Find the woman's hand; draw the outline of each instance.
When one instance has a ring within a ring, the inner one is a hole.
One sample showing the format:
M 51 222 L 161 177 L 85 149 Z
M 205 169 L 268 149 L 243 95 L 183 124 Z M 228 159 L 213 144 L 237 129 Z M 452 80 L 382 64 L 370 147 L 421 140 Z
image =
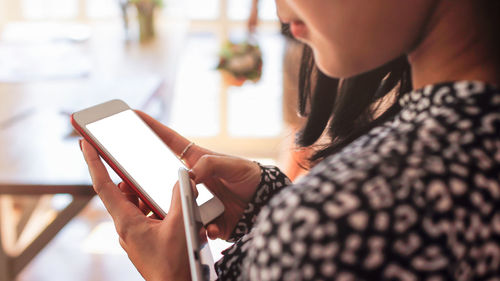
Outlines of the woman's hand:
M 221 200 L 225 208 L 224 213 L 207 226 L 207 234 L 211 239 L 220 238 L 227 240 L 229 238 L 237 223 L 241 218 L 245 209 L 252 198 L 261 179 L 261 170 L 257 163 L 240 158 L 228 156 L 206 155 L 199 159 L 199 160 L 191 170 L 191 175 L 194 179 L 196 183 L 204 183 L 212 192 L 215 196 Z
M 224 214 L 207 226 L 207 233 L 209 237 L 213 239 L 217 238 L 228 239 L 251 199 L 252 199 L 261 178 L 261 170 L 257 163 L 240 158 L 219 154 L 193 144 L 185 153 L 182 159 L 191 170 L 190 175 L 198 183 L 204 183 L 222 202 L 225 208 Z M 143 112 L 136 111 L 141 118 L 151 127 L 170 148 L 176 155 L 180 155 L 191 142 L 180 135 Z
M 94 188 L 112 217 L 118 234 L 120 238 L 120 244 L 127 253 L 130 259 L 141 274 L 147 280 L 190 280 L 189 262 L 183 224 L 182 210 L 178 183 L 174 186 L 171 207 L 163 221 L 147 217 L 138 205 L 137 196 L 130 196 L 132 190 L 124 183 L 120 183 L 119 189 L 111 180 L 95 149 L 87 141 L 82 141 L 81 146 L 84 157 L 88 165 Z

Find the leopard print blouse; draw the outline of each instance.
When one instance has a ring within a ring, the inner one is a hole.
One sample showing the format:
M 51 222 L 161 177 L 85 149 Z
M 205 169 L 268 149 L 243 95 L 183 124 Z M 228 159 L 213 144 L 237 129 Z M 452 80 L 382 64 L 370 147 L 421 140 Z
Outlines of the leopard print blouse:
M 406 94 L 399 100 L 402 110 L 397 116 L 359 138 L 338 153 L 327 158 L 316 166 L 304 177 L 293 185 L 276 167 L 262 167 L 262 180 L 254 199 L 247 209 L 232 236 L 234 244 L 223 252 L 223 258 L 215 265 L 220 280 L 490 280 L 500 280 L 500 90 L 480 82 L 463 81 L 429 86 Z

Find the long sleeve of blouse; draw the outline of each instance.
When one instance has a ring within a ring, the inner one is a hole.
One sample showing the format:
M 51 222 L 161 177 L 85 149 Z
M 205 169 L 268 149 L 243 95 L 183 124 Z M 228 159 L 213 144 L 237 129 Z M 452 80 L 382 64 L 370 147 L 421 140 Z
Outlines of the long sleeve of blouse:
M 280 169 L 274 166 L 266 166 L 259 164 L 261 171 L 261 180 L 257 188 L 253 198 L 244 212 L 242 217 L 236 226 L 228 242 L 234 242 L 241 238 L 243 235 L 247 234 L 254 224 L 258 214 L 259 214 L 263 206 L 267 205 L 272 197 L 285 187 L 290 185 L 292 183 L 285 174 L 280 171 Z
M 237 224 L 228 242 L 235 242 L 231 247 L 222 252 L 223 258 L 215 264 L 219 280 L 236 280 L 241 270 L 242 261 L 245 256 L 245 252 L 242 252 L 242 247 L 249 239 L 248 233 L 252 228 L 257 218 L 263 207 L 267 205 L 272 197 L 291 184 L 290 179 L 275 166 L 264 166 L 260 164 L 261 172 L 261 180 L 253 198 L 244 212 L 243 216 Z

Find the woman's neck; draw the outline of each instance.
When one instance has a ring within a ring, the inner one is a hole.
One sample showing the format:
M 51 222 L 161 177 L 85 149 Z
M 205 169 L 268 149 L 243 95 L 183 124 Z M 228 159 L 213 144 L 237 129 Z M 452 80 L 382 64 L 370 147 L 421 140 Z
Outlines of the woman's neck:
M 500 86 L 500 69 L 498 57 L 494 51 L 495 47 L 489 33 L 488 24 L 494 24 L 488 22 L 478 9 L 477 3 L 482 1 L 458 0 L 453 1 L 441 1 L 434 11 L 419 43 L 413 51 L 409 53 L 409 59 L 412 69 L 412 82 L 415 89 L 421 88 L 426 85 L 447 81 L 470 80 L 479 80 Z

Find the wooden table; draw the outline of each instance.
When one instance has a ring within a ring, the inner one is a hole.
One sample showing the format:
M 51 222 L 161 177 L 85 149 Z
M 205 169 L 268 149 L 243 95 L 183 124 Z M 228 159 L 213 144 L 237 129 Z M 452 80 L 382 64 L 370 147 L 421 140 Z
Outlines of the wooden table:
M 119 36 L 111 36 L 121 33 L 107 33 L 106 28 L 99 27 L 93 34 L 92 40 L 86 43 L 92 56 L 94 68 L 90 76 L 76 79 L 13 84 L 0 84 L 0 264 L 0 281 L 14 280 L 19 273 L 72 218 L 77 215 L 94 196 L 89 175 L 77 142 L 78 137 L 71 134 L 72 130 L 68 114 L 80 109 L 115 98 L 123 99 L 132 107 L 141 109 L 164 121 L 168 120 L 168 107 L 173 79 L 171 75 L 175 66 L 172 52 L 178 51 L 179 40 L 173 42 L 161 37 L 154 43 L 143 45 L 136 43 L 125 44 Z M 69 205 L 57 214 L 52 221 L 38 232 L 32 230 L 24 231 L 27 225 L 44 215 L 39 209 L 41 195 L 68 194 L 74 198 Z

